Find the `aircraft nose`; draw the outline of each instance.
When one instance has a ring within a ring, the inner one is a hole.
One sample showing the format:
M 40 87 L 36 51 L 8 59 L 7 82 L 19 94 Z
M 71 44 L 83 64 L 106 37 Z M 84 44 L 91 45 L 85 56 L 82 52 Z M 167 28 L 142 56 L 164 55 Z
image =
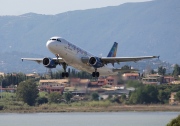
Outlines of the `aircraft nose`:
M 50 51 L 51 49 L 52 47 L 53 49 L 53 45 L 54 45 L 52 41 L 47 41 L 46 46 Z
M 50 41 L 47 41 L 46 45 L 47 49 L 50 45 Z

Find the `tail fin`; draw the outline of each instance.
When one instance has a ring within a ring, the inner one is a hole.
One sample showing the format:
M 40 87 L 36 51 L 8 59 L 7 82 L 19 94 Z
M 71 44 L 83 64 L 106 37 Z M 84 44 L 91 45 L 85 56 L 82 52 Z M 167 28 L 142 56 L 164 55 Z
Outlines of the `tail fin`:
M 117 42 L 114 42 L 114 44 L 111 49 L 107 57 L 116 57 L 117 48 L 118 44 Z

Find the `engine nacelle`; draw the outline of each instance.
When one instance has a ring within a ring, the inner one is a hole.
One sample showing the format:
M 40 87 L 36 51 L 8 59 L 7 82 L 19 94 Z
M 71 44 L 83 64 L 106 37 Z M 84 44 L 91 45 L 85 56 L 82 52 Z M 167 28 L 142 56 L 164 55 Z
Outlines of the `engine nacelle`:
M 56 64 L 57 65 L 54 60 L 50 59 L 52 58 L 47 58 L 47 57 L 43 59 L 43 65 L 48 68 L 56 68 Z
M 91 57 L 89 60 L 89 64 L 93 66 L 95 68 L 99 68 L 104 66 L 104 65 L 101 60 L 100 58 L 96 57 Z

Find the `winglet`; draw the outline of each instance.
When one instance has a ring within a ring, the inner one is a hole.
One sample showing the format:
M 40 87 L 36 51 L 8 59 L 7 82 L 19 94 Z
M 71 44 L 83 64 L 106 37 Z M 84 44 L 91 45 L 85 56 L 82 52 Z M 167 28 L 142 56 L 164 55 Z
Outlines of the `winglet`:
M 159 60 L 160 56 L 153 56 L 153 58 L 158 58 Z
M 109 57 L 116 57 L 117 48 L 118 44 L 117 42 L 114 42 L 114 44 L 111 49 L 108 55 L 106 56 Z

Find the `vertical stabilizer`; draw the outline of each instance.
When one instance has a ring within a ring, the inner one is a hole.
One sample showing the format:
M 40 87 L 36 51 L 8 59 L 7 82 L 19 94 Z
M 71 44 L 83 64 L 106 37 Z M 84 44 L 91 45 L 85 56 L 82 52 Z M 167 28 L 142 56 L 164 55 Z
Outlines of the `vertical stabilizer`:
M 116 57 L 117 48 L 118 44 L 117 42 L 114 42 L 114 44 L 111 49 L 108 55 L 106 56 L 109 57 Z

